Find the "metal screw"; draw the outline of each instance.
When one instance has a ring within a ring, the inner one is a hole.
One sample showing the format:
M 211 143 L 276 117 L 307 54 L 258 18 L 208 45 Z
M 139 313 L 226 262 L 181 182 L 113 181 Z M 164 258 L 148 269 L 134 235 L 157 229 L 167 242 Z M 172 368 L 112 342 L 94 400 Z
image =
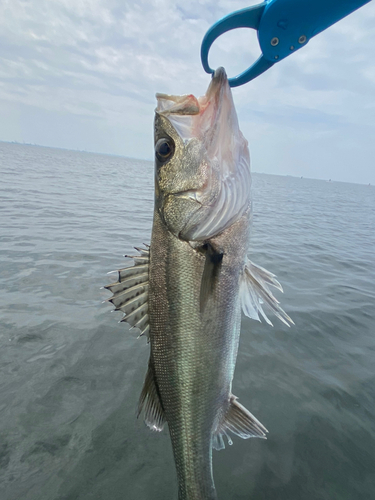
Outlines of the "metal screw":
M 277 55 L 273 58 L 277 60 L 278 58 L 279 60 L 279 56 Z
M 275 38 L 272 38 L 271 42 L 270 42 L 272 46 L 277 46 L 279 43 L 279 39 L 277 37 L 273 37 Z
M 290 46 L 290 50 L 292 51 L 296 48 L 293 46 L 294 45 Z
M 307 38 L 305 35 L 301 35 L 303 36 L 300 36 L 298 40 L 299 44 L 304 44 L 306 42 Z

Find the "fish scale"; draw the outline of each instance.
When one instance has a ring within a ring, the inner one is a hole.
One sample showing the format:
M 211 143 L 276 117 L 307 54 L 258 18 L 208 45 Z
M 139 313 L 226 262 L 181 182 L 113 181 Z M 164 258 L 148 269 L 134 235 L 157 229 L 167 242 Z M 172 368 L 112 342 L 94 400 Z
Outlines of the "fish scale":
M 168 232 L 156 212 L 151 242 L 150 275 L 150 290 L 157 289 L 157 283 L 163 280 L 171 284 L 165 290 L 149 296 L 151 345 L 155 373 L 171 435 L 180 487 L 179 499 L 216 499 L 212 476 L 212 465 L 211 436 L 213 432 L 217 415 L 222 408 L 226 395 L 228 405 L 232 370 L 228 370 L 226 365 L 231 365 L 231 359 L 234 355 L 231 351 L 233 323 L 238 331 L 239 321 L 232 321 L 235 309 L 232 303 L 237 301 L 233 294 L 238 285 L 223 280 L 216 292 L 217 298 L 220 302 L 220 309 L 207 304 L 207 313 L 203 319 L 199 310 L 200 281 L 204 265 L 204 257 Z M 227 273 L 230 281 L 236 281 L 234 273 Z M 221 321 L 215 318 L 215 310 L 221 317 L 227 320 Z M 224 390 L 222 380 L 227 378 Z M 212 302 L 216 302 L 216 297 L 212 297 Z

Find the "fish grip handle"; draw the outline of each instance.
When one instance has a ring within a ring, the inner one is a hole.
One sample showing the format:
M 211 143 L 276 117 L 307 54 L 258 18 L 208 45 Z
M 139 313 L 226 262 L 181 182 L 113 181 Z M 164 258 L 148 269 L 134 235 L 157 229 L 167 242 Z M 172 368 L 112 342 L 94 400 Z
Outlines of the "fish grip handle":
M 201 59 L 204 70 L 208 73 L 214 74 L 214 70 L 209 66 L 208 59 L 208 53 L 214 41 L 220 36 L 226 32 L 239 28 L 251 28 L 258 31 L 261 19 L 266 6 L 268 2 L 263 3 L 231 13 L 218 21 L 207 31 L 202 42 L 201 49 Z M 261 74 L 272 66 L 274 62 L 267 61 L 262 54 L 256 62 L 248 69 L 236 76 L 228 79 L 229 85 L 232 87 L 243 85 Z
M 207 73 L 214 73 L 208 63 L 208 54 L 211 46 L 218 37 L 228 31 L 238 28 L 251 28 L 257 31 L 259 43 L 262 53 L 258 60 L 244 72 L 228 80 L 231 87 L 239 86 L 250 81 L 258 76 L 278 62 L 306 45 L 310 39 L 372 0 L 269 0 L 260 4 L 234 12 L 224 17 L 213 25 L 207 32 L 202 42 L 201 51 L 202 65 Z

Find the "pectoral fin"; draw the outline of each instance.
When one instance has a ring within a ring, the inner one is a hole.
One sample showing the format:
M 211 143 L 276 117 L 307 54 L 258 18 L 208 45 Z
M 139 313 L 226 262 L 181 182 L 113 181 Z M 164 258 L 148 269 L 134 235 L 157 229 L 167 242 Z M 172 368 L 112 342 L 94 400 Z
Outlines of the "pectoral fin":
M 144 384 L 139 401 L 138 410 L 138 417 L 143 410 L 144 412 L 144 420 L 146 424 L 151 430 L 160 431 L 163 429 L 165 422 L 164 412 L 157 383 L 154 372 L 153 366 L 151 360 L 150 360 Z
M 288 326 L 294 323 L 287 313 L 280 307 L 279 302 L 274 296 L 270 290 L 269 286 L 272 286 L 282 292 L 284 292 L 279 282 L 275 279 L 275 275 L 263 268 L 254 264 L 249 260 L 247 260 L 242 276 L 240 284 L 240 292 L 242 309 L 245 315 L 253 319 L 260 321 L 259 313 L 269 325 L 273 326 L 264 311 L 262 304 L 266 306 L 278 319 Z
M 140 253 L 135 256 L 130 256 L 134 261 L 134 265 L 118 270 L 118 281 L 104 287 L 112 292 L 113 296 L 107 300 L 115 306 L 115 310 L 121 310 L 124 314 L 124 318 L 120 321 L 126 322 L 133 327 L 139 328 L 141 332 L 140 336 L 145 335 L 149 338 L 148 305 L 148 288 L 149 266 L 149 248 L 136 248 Z
M 253 437 L 266 438 L 267 429 L 243 406 L 238 402 L 235 396 L 231 395 L 229 407 L 225 415 L 223 420 L 218 427 L 212 437 L 212 445 L 216 450 L 225 449 L 224 434 L 231 446 L 232 441 L 228 435 L 228 431 L 244 439 L 247 439 Z
M 205 256 L 205 261 L 204 268 L 201 281 L 200 294 L 200 311 L 203 311 L 209 297 L 212 293 L 218 279 L 223 257 L 223 253 L 215 250 L 210 244 L 205 244 L 200 250 Z

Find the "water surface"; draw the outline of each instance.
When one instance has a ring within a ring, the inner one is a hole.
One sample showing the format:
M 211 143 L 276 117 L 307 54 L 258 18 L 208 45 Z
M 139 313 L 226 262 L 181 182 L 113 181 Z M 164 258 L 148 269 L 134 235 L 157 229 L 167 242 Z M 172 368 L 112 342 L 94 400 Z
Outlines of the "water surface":
M 168 433 L 151 433 L 136 416 L 136 407 L 146 369 L 149 349 L 144 339 L 137 340 L 137 332 L 118 322 L 122 317 L 101 301 L 111 294 L 99 288 L 111 281 L 106 273 L 127 263 L 122 255 L 150 239 L 153 204 L 153 167 L 150 162 L 73 151 L 0 143 L 0 499 L 5 500 L 160 500 L 177 499 L 176 477 Z M 291 315 L 297 325 L 289 329 L 275 319 L 273 328 L 244 317 L 233 393 L 270 430 L 268 441 L 234 439 L 234 445 L 214 454 L 214 476 L 220 500 L 371 500 L 375 493 L 375 189 L 370 186 L 253 174 L 254 214 L 251 260 L 277 274 L 286 292 L 281 298 L 283 308 Z

